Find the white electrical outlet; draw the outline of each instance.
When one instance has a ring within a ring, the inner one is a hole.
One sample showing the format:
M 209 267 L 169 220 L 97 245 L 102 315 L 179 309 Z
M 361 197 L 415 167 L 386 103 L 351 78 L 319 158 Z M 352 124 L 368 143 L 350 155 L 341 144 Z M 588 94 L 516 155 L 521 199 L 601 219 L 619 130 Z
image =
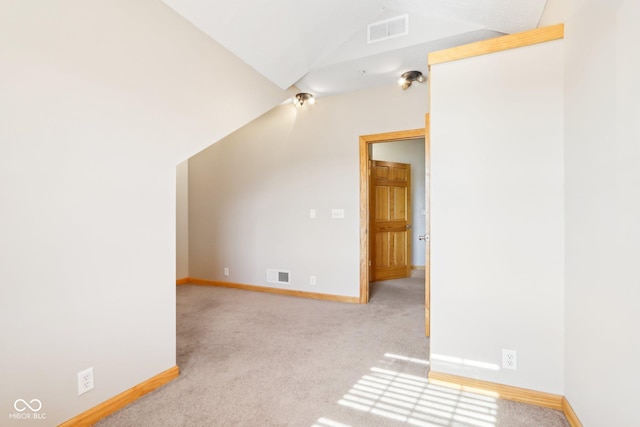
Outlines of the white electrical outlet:
M 78 394 L 80 395 L 89 391 L 94 388 L 94 377 L 93 366 L 87 369 L 78 373 Z
M 223 273 L 224 271 L 224 276 L 229 276 L 229 268 L 227 267 L 225 267 Z
M 505 369 L 517 370 L 517 354 L 516 350 L 504 349 L 502 351 L 502 367 Z
M 316 284 L 316 276 L 310 276 L 310 284 L 311 286 L 315 286 Z

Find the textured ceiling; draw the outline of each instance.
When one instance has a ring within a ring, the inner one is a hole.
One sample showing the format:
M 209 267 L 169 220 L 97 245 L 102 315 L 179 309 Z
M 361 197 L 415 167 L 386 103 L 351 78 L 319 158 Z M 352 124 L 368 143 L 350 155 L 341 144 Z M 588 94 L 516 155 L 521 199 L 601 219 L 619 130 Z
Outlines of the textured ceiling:
M 317 95 L 329 95 L 395 82 L 402 72 L 416 68 L 426 74 L 426 59 L 429 52 L 488 38 L 536 28 L 543 12 L 546 0 L 270 0 L 236 0 L 232 2 L 215 0 L 162 0 L 169 6 L 279 87 L 285 89 L 293 85 Z M 367 45 L 367 24 L 404 14 L 409 14 L 409 35 Z

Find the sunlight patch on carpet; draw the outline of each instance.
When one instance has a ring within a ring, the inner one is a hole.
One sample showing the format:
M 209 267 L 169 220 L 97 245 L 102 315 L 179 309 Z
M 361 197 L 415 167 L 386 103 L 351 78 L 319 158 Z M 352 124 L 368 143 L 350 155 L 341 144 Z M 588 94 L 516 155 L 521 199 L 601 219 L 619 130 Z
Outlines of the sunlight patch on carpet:
M 388 369 L 372 367 L 338 402 L 341 406 L 415 426 L 428 427 L 436 427 L 449 426 L 454 421 L 477 427 L 496 427 L 498 405 L 495 398 L 431 384 L 425 378 Z M 384 357 L 416 363 L 429 362 L 388 353 Z M 320 424 L 321 427 L 334 426 L 330 424 Z
M 390 353 L 385 353 L 385 357 L 393 359 L 401 360 L 424 365 L 430 365 L 430 362 L 426 360 L 422 359 L 412 358 L 405 356 L 398 355 Z
M 317 422 L 313 425 L 310 427 L 351 427 L 351 426 L 341 423 L 322 417 L 323 418 L 319 418 Z

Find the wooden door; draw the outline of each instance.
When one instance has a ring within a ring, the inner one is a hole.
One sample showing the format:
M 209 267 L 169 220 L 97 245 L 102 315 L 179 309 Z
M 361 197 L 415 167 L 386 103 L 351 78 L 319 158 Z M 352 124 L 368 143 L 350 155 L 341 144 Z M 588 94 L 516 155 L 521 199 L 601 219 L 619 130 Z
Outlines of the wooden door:
M 370 281 L 376 281 L 409 277 L 411 268 L 411 221 L 411 187 L 410 182 L 411 166 L 407 164 L 372 160 L 370 167 L 371 178 L 370 185 L 370 229 L 372 233 L 370 240 L 371 249 Z

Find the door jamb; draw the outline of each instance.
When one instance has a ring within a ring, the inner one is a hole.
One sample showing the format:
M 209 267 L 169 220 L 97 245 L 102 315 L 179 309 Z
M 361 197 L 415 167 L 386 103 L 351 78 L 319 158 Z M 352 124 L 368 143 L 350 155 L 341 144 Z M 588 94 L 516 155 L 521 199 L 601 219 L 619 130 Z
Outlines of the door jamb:
M 359 304 L 367 304 L 369 300 L 369 268 L 368 264 L 369 258 L 369 236 L 368 232 L 369 226 L 369 148 L 371 144 L 389 142 L 395 142 L 419 138 L 425 138 L 425 148 L 429 149 L 425 128 L 385 133 L 359 136 L 360 183 L 360 287 Z M 429 279 L 425 278 L 427 287 Z M 429 156 L 427 152 L 427 160 Z M 428 167 L 428 163 L 424 166 Z

